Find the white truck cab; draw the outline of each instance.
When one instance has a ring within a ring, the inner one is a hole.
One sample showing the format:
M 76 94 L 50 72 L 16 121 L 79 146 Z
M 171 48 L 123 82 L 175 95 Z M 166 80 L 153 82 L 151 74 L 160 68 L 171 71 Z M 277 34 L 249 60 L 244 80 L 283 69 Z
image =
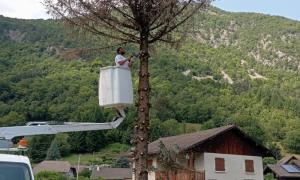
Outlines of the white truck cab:
M 0 154 L 0 180 L 34 180 L 34 178 L 32 170 L 30 163 L 29 158 L 25 156 L 15 155 L 4 154 Z

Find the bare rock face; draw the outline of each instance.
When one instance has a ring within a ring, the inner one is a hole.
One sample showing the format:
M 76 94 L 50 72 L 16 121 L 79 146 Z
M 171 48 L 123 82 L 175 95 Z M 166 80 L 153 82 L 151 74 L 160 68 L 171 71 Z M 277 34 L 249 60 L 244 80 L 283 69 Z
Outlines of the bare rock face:
M 46 50 L 47 53 L 52 56 L 56 56 L 65 60 L 82 60 L 83 52 L 83 50 L 79 48 L 67 48 L 60 46 L 61 47 L 53 46 L 48 46 Z
M 197 43 L 208 45 L 216 49 L 225 47 L 234 48 L 248 54 L 247 55 L 249 64 L 252 60 L 256 63 L 272 68 L 277 68 L 294 71 L 300 71 L 300 62 L 299 55 L 291 50 L 296 47 L 299 47 L 300 33 L 299 28 L 294 30 L 281 30 L 275 33 L 272 31 L 261 31 L 261 29 L 266 27 L 260 27 L 256 21 L 251 21 L 247 22 L 232 18 L 224 20 L 219 14 L 213 11 L 209 13 L 212 18 L 207 21 L 212 24 L 199 23 L 196 30 L 192 31 L 191 36 Z M 246 63 L 242 61 L 240 65 L 246 66 Z M 252 29 L 255 33 L 251 33 Z
M 266 80 L 269 79 L 264 76 L 256 72 L 255 69 L 249 69 L 248 72 L 249 77 L 253 80 L 254 79 L 261 79 Z
M 223 76 L 223 78 L 227 83 L 232 85 L 233 83 L 234 85 L 234 82 L 230 76 L 223 70 L 221 72 Z
M 192 79 L 199 80 L 197 81 L 208 80 L 209 79 L 215 81 L 213 77 L 214 76 L 208 76 L 210 75 L 206 76 L 200 76 L 202 77 L 198 76 L 192 76 Z
M 191 72 L 191 70 L 189 69 L 185 70 L 187 71 L 182 72 L 183 75 L 188 76 Z
M 246 66 L 248 65 L 248 62 L 242 59 L 240 63 L 241 65 Z
M 248 53 L 248 56 L 252 57 L 255 61 L 269 67 L 276 67 L 281 66 L 279 67 L 290 66 L 297 67 L 297 65 L 298 61 L 296 57 L 285 52 L 279 48 L 275 46 L 273 42 L 271 41 L 272 37 L 270 34 L 265 35 L 261 34 L 262 38 L 258 42 L 256 46 L 253 50 Z M 286 42 L 289 37 L 288 35 L 284 35 L 280 37 L 280 40 Z
M 7 36 L 12 40 L 18 42 L 22 42 L 26 35 L 26 32 L 21 32 L 21 31 L 17 29 L 15 30 L 11 30 L 11 29 L 7 31 Z
M 233 45 L 236 46 L 238 45 L 238 42 L 233 40 L 233 35 L 238 29 L 239 28 L 236 22 L 234 21 L 230 21 L 227 27 L 223 29 L 217 28 L 216 29 L 212 28 L 206 29 L 202 24 L 203 28 L 198 29 L 197 33 L 196 33 L 193 35 L 195 40 L 200 43 L 202 44 L 206 44 L 208 43 L 212 45 L 212 47 L 217 48 L 222 45 L 229 46 Z

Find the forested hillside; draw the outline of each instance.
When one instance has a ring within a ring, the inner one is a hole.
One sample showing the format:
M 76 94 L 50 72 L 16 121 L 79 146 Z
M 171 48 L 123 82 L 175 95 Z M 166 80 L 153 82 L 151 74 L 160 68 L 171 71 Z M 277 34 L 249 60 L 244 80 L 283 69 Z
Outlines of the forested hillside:
M 247 133 L 276 152 L 280 149 L 281 153 L 300 153 L 300 22 L 283 18 L 249 13 L 230 13 L 217 9 L 212 9 L 206 14 L 198 14 L 184 29 L 184 37 L 177 46 L 158 44 L 152 48 L 150 65 L 151 77 L 151 105 L 151 139 L 198 130 L 199 124 L 202 129 L 215 127 L 233 123 L 239 126 Z M 115 112 L 98 107 L 97 91 L 99 68 L 112 64 L 116 47 L 103 50 L 87 51 L 83 49 L 101 47 L 107 45 L 107 41 L 94 38 L 83 39 L 76 36 L 68 35 L 63 26 L 53 20 L 25 20 L 13 19 L 0 16 L 0 126 L 10 126 L 24 124 L 28 121 L 74 121 L 97 122 L 110 121 Z M 129 144 L 133 133 L 134 119 L 137 114 L 133 106 L 127 111 L 128 117 L 118 130 L 99 132 L 74 133 L 67 135 L 34 137 L 30 139 L 31 148 L 29 152 L 32 158 L 37 162 L 44 159 L 54 137 L 63 157 L 71 152 L 78 153 L 95 151 L 100 149 L 106 144 L 117 142 Z M 138 48 L 129 44 L 126 47 L 129 53 L 135 53 Z M 137 84 L 137 61 L 133 71 L 135 87 Z

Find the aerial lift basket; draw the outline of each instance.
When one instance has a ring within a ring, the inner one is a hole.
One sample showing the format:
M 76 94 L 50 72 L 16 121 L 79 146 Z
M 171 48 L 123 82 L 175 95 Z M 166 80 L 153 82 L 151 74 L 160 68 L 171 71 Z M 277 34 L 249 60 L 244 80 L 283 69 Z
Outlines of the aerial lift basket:
M 99 88 L 99 105 L 103 107 L 109 108 L 113 107 L 118 109 L 119 108 L 123 108 L 129 106 L 133 104 L 133 90 L 132 85 L 131 72 L 129 69 L 121 67 L 112 66 L 108 66 L 100 69 Z

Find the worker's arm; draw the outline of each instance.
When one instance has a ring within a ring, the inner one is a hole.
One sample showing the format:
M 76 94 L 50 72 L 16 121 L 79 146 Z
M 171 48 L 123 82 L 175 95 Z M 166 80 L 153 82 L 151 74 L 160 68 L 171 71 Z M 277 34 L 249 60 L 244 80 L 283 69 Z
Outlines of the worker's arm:
M 127 61 L 129 60 L 127 59 L 119 61 L 118 60 L 118 64 L 122 65 Z
M 132 56 L 131 56 L 128 58 L 117 62 L 121 65 L 123 65 L 123 64 L 127 62 L 125 61 L 128 61 L 130 65 L 130 63 L 133 64 L 131 62 Z

